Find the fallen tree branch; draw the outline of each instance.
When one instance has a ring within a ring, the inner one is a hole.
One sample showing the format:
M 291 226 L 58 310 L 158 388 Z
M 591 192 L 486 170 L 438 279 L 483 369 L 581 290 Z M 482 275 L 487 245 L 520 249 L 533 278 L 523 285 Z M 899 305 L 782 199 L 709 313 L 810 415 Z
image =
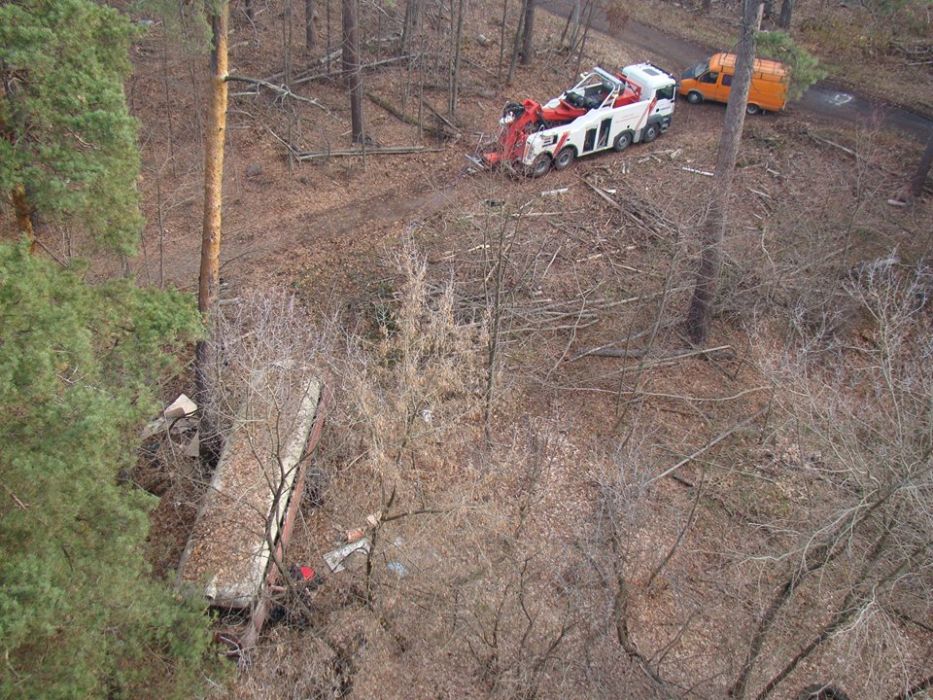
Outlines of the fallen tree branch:
M 339 77 L 345 74 L 345 71 L 341 70 L 332 71 L 325 73 L 308 74 L 302 75 L 291 81 L 291 85 L 298 85 L 324 78 L 332 78 Z M 360 65 L 360 71 L 367 71 L 382 66 L 408 60 L 414 56 L 410 55 L 404 55 L 389 58 L 374 62 Z M 340 56 L 340 51 L 336 51 L 336 55 Z
M 756 420 L 768 410 L 765 408 L 760 410 L 753 415 L 737 423 L 727 430 L 717 436 L 703 446 L 687 457 L 681 460 L 671 467 L 646 482 L 646 485 L 653 483 L 667 476 L 669 476 L 682 467 L 694 460 L 725 439 L 744 427 Z
M 457 126 L 440 113 L 429 103 L 422 97 L 420 99 L 421 104 L 435 117 L 440 121 L 445 124 L 459 136 L 459 130 Z
M 296 94 L 284 86 L 280 86 L 265 80 L 244 76 L 239 76 L 229 75 L 224 79 L 228 82 L 241 82 L 254 85 L 265 88 L 283 97 L 289 97 L 299 101 L 307 103 L 317 107 L 329 115 L 331 115 L 330 110 L 322 104 L 316 100 Z
M 379 155 L 398 155 L 431 152 L 439 152 L 445 149 L 437 147 L 412 146 L 408 147 L 377 147 L 364 149 L 360 148 L 341 150 L 336 150 L 317 152 L 306 152 L 296 153 L 295 158 L 300 161 L 303 161 L 333 157 L 343 157 Z
M 366 97 L 375 104 L 404 123 L 421 128 L 435 136 L 442 139 L 453 137 L 446 129 L 429 125 L 419 124 L 418 120 L 406 114 L 382 98 L 371 92 L 366 92 Z

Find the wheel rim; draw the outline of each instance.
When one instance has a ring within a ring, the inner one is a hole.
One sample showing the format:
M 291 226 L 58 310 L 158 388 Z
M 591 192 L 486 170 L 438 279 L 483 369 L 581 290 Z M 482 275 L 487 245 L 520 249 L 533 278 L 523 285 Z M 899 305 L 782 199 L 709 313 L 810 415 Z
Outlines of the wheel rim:
M 554 164 L 555 168 L 559 169 L 563 169 L 569 166 L 572 162 L 574 158 L 572 151 L 564 150 L 558 156 Z

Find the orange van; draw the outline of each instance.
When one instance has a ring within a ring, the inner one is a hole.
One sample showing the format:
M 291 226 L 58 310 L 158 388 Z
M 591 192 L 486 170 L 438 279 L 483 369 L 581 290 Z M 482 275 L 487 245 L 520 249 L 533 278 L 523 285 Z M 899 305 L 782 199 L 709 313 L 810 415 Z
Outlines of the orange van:
M 685 71 L 679 83 L 678 92 L 692 104 L 696 104 L 705 100 L 715 101 L 724 103 L 728 101 L 735 70 L 736 55 L 727 53 L 717 53 L 707 61 Z M 778 61 L 763 59 L 755 59 L 747 107 L 748 114 L 755 114 L 765 111 L 778 111 L 784 108 L 786 102 L 790 73 L 786 66 Z

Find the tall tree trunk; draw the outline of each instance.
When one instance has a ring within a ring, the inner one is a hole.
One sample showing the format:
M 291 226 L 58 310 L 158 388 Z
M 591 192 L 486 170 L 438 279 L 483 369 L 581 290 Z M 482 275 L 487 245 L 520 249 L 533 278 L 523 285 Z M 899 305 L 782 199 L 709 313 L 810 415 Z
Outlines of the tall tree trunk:
M 305 10 L 305 41 L 306 49 L 309 51 L 313 49 L 315 45 L 315 26 L 314 19 L 315 5 L 314 0 L 305 0 L 304 4 Z
M 221 239 L 223 164 L 228 90 L 226 80 L 228 69 L 227 41 L 229 10 L 229 3 L 225 0 L 219 4 L 216 14 L 212 18 L 212 35 L 210 97 L 205 143 L 204 193 L 204 209 L 198 303 L 202 315 L 209 313 L 217 298 L 219 282 L 219 259 Z
M 503 0 L 503 8 L 500 26 L 500 41 L 499 58 L 496 71 L 497 85 L 501 88 L 502 80 L 502 71 L 504 58 L 508 9 L 509 0 Z
M 421 8 L 420 4 L 421 0 L 410 0 L 407 4 L 403 24 L 403 31 L 401 43 L 402 55 L 410 54 L 413 38 L 417 31 L 419 25 Z
M 521 65 L 529 65 L 533 58 L 533 33 L 535 6 L 535 0 L 527 0 L 524 7 L 525 11 L 523 25 L 523 39 L 521 55 Z
M 359 52 L 359 38 L 357 4 L 356 0 L 343 0 L 342 7 L 343 33 L 343 69 L 347 77 L 347 85 L 350 99 L 351 119 L 351 137 L 353 143 L 362 143 L 364 139 L 362 104 L 363 93 Z
M 512 48 L 510 58 L 510 62 L 506 79 L 506 84 L 511 85 L 512 80 L 520 49 L 527 4 L 531 0 L 523 0 L 519 17 L 519 23 L 512 41 Z
M 454 118 L 457 106 L 459 91 L 460 65 L 464 4 L 464 0 L 451 0 L 452 20 L 453 24 L 452 31 L 453 36 L 452 51 L 450 58 L 450 68 L 448 111 L 450 118 Z M 453 10 L 456 10 L 456 17 L 454 18 Z
M 722 263 L 722 248 L 727 220 L 729 196 L 742 134 L 755 54 L 757 25 L 760 0 L 744 0 L 734 79 L 731 89 L 718 151 L 712 196 L 701 236 L 702 251 L 697 279 L 686 322 L 688 336 L 694 344 L 701 345 L 707 341 L 711 321 L 712 307 L 718 285 Z
M 580 39 L 578 55 L 574 71 L 575 75 L 579 75 L 581 69 L 582 61 L 589 33 L 592 23 L 592 18 L 595 6 L 595 0 L 589 0 L 586 10 L 586 19 L 582 38 Z
M 228 91 L 226 80 L 228 72 L 228 34 L 229 0 L 221 0 L 212 19 L 212 34 L 210 100 L 205 137 L 204 204 L 199 284 L 198 309 L 205 318 L 209 315 L 218 297 L 219 285 L 219 266 L 222 226 L 222 195 L 224 148 Z M 196 347 L 196 380 L 200 403 L 205 399 L 206 385 L 204 379 L 208 358 L 208 343 L 202 340 Z
M 786 31 L 790 31 L 792 17 L 794 6 L 794 0 L 783 0 L 779 16 L 778 23 L 779 27 Z

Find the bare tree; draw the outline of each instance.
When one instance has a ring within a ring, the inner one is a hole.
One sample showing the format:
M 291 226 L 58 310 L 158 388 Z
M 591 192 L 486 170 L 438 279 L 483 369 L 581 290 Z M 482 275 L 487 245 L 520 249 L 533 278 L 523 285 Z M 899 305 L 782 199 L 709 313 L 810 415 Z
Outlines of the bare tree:
M 362 102 L 363 96 L 362 75 L 360 59 L 360 53 L 357 0 L 342 0 L 343 52 L 343 70 L 346 75 L 350 102 L 351 120 L 351 139 L 353 143 L 363 143 L 364 139 L 363 113 Z
M 903 651 L 902 619 L 922 619 L 928 612 L 926 600 L 932 585 L 928 564 L 932 547 L 930 512 L 926 504 L 933 487 L 930 406 L 933 384 L 927 359 L 931 350 L 923 309 L 931 277 L 928 269 L 905 270 L 889 258 L 865 265 L 845 289 L 871 322 L 870 340 L 865 344 L 838 350 L 827 367 L 822 361 L 819 340 L 801 346 L 796 356 L 774 370 L 776 383 L 784 386 L 787 396 L 778 395 L 779 407 L 794 419 L 802 450 L 818 450 L 819 459 L 810 468 L 824 484 L 818 512 L 801 512 L 796 529 L 786 517 L 774 528 L 795 533 L 784 549 L 761 556 L 783 568 L 783 581 L 775 588 L 753 631 L 745 661 L 729 693 L 742 699 L 758 679 L 757 699 L 767 698 L 825 645 L 844 645 L 857 657 L 863 683 L 876 678 L 879 685 L 862 687 L 864 696 L 879 696 L 894 681 L 906 693 L 922 674 Z M 878 643 L 880 629 L 884 629 L 885 643 Z M 917 334 L 926 334 L 926 340 L 916 342 Z
M 712 314 L 712 307 L 715 297 L 722 265 L 722 246 L 726 228 L 731 187 L 742 134 L 755 54 L 757 21 L 760 4 L 759 0 L 744 0 L 734 79 L 731 90 L 720 140 L 712 192 L 700 239 L 702 248 L 697 279 L 686 322 L 688 336 L 695 345 L 703 345 L 708 337 Z
M 312 50 L 316 44 L 315 6 L 315 0 L 305 0 L 304 4 L 305 14 L 305 44 L 308 51 Z
M 532 62 L 533 56 L 533 34 L 535 7 L 536 3 L 535 0 L 527 0 L 524 5 L 523 31 L 522 36 L 521 65 L 528 65 Z

